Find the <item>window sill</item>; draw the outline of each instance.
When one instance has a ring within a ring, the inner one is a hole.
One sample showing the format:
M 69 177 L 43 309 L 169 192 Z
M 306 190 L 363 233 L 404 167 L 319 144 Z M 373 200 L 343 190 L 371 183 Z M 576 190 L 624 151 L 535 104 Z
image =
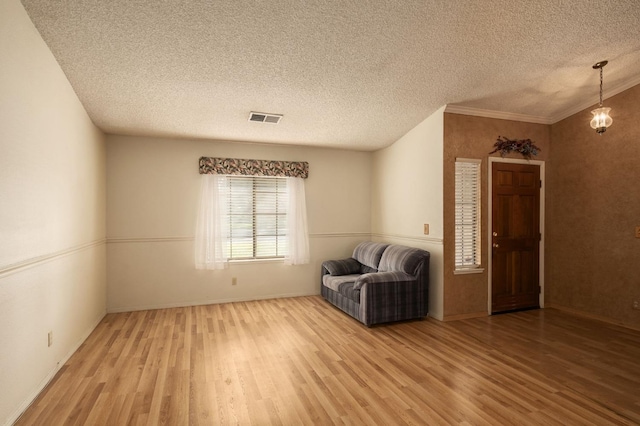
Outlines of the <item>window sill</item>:
M 248 264 L 261 264 L 278 263 L 282 263 L 284 262 L 284 258 L 273 258 L 269 259 L 253 259 L 233 260 L 229 260 L 229 264 L 237 265 Z
M 469 268 L 467 269 L 457 269 L 453 271 L 454 275 L 458 275 L 477 274 L 482 273 L 484 272 L 484 268 Z

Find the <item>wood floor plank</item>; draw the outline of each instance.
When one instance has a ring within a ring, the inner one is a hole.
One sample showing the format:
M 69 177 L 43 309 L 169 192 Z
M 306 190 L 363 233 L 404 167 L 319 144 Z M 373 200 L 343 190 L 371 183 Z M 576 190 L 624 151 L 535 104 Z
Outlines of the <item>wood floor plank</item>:
M 112 314 L 107 315 L 15 425 L 115 425 L 338 424 L 353 425 L 374 424 L 485 425 L 592 424 L 631 425 L 640 423 L 640 332 L 554 310 L 538 310 L 444 323 L 430 319 L 367 328 L 316 296 Z

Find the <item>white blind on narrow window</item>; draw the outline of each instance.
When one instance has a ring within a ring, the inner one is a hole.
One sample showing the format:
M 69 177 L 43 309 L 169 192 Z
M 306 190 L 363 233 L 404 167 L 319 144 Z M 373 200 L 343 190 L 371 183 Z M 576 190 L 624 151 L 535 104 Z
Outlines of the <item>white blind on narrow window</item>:
M 287 252 L 287 206 L 288 202 L 286 178 L 272 177 L 231 176 L 228 178 L 229 186 L 229 258 L 237 260 L 244 259 L 258 259 L 284 257 Z
M 480 266 L 481 260 L 480 246 L 481 242 L 480 233 L 480 220 L 481 208 L 480 203 L 481 177 L 480 170 L 481 160 L 465 159 L 457 159 L 455 165 L 455 269 L 462 269 L 476 268 Z

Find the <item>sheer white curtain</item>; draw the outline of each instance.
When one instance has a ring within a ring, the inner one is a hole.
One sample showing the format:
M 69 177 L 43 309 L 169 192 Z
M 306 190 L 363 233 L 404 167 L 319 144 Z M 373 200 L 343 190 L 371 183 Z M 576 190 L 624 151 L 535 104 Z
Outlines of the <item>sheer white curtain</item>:
M 305 192 L 304 179 L 300 178 L 288 177 L 287 182 L 288 199 L 287 223 L 288 253 L 285 257 L 285 265 L 296 265 L 309 263 L 309 247 L 307 221 Z
M 195 263 L 196 269 L 225 269 L 228 265 L 228 252 L 227 245 L 229 229 L 228 204 L 228 188 L 227 179 L 224 175 L 208 174 L 202 174 L 201 193 L 195 238 Z

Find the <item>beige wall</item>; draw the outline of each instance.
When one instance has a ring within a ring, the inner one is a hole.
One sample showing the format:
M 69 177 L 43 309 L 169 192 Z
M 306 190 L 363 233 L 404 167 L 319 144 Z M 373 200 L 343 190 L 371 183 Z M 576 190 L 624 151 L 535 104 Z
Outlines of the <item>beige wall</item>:
M 425 120 L 388 148 L 375 152 L 373 158 L 371 215 L 374 240 L 422 248 L 431 253 L 430 268 L 429 315 L 442 320 L 442 304 L 443 194 L 442 168 L 443 138 L 443 107 Z M 424 235 L 424 223 L 429 225 L 429 235 Z
M 606 101 L 613 109 L 614 126 L 600 138 L 588 126 L 588 109 L 552 126 L 449 114 L 439 110 L 387 149 L 372 153 L 300 147 L 117 136 L 105 137 L 91 122 L 59 66 L 33 26 L 18 0 L 3 0 L 0 9 L 0 221 L 0 424 L 11 424 L 108 311 L 118 311 L 319 293 L 319 269 L 322 260 L 349 256 L 358 242 L 371 239 L 424 248 L 431 252 L 430 315 L 441 320 L 487 313 L 487 274 L 453 276 L 453 168 L 456 157 L 482 158 L 483 188 L 487 188 L 487 156 L 497 135 L 533 139 L 544 151 L 536 158 L 547 162 L 546 261 L 546 303 L 581 311 L 631 325 L 640 326 L 640 311 L 631 310 L 632 301 L 640 299 L 634 267 L 640 259 L 639 240 L 633 237 L 633 228 L 639 224 L 640 199 L 637 195 L 640 85 Z M 311 264 L 288 267 L 279 262 L 234 263 L 224 271 L 196 271 L 193 265 L 193 237 L 199 185 L 196 160 L 202 155 L 232 157 L 310 161 L 311 176 L 307 181 L 307 202 L 311 240 Z M 487 194 L 483 194 L 483 250 L 486 246 Z M 47 348 L 47 331 L 53 331 L 54 345 Z M 430 236 L 422 235 L 424 223 L 430 224 Z M 231 277 L 238 277 L 238 286 L 231 286 Z M 486 268 L 486 249 L 482 258 Z
M 489 153 L 499 135 L 513 139 L 530 139 L 542 149 L 535 160 L 545 161 L 550 158 L 550 147 L 549 126 L 513 121 L 445 113 L 444 118 L 444 287 L 444 320 L 449 319 L 488 314 L 488 275 L 487 232 L 489 223 L 488 212 L 488 163 Z M 457 157 L 481 159 L 482 199 L 481 207 L 482 229 L 482 265 L 484 272 L 480 274 L 454 275 L 454 250 L 455 230 L 454 221 L 455 161 Z M 523 158 L 518 154 L 509 154 L 509 158 Z M 500 157 L 499 153 L 491 156 Z
M 341 150 L 195 140 L 180 140 L 116 136 L 110 135 L 107 140 L 108 200 L 108 311 L 119 311 L 277 297 L 320 294 L 320 267 L 323 260 L 349 257 L 357 243 L 370 239 L 370 205 L 371 153 Z M 198 160 L 202 156 L 210 156 L 274 160 L 309 161 L 311 174 L 305 182 L 310 239 L 311 261 L 309 265 L 285 266 L 282 261 L 238 262 L 224 270 L 204 271 L 195 269 L 193 240 L 200 187 Z M 231 286 L 231 277 L 237 277 L 237 285 Z
M 10 424 L 31 401 L 104 315 L 106 306 L 105 234 L 105 155 L 104 136 L 91 122 L 62 71 L 38 33 L 18 0 L 5 0 L 0 3 L 0 194 L 0 343 L 0 424 Z M 47 331 L 53 331 L 53 346 L 47 347 Z
M 640 263 L 640 240 L 634 237 L 635 226 L 640 225 L 640 86 L 636 86 L 605 101 L 605 105 L 612 108 L 613 125 L 600 137 L 589 125 L 591 107 L 551 126 L 551 137 L 553 141 L 552 164 L 548 194 L 547 255 L 547 285 L 550 290 L 547 301 L 551 304 L 570 308 L 635 326 L 640 326 L 640 310 L 632 310 L 632 300 L 640 300 L 640 280 L 637 268 Z

